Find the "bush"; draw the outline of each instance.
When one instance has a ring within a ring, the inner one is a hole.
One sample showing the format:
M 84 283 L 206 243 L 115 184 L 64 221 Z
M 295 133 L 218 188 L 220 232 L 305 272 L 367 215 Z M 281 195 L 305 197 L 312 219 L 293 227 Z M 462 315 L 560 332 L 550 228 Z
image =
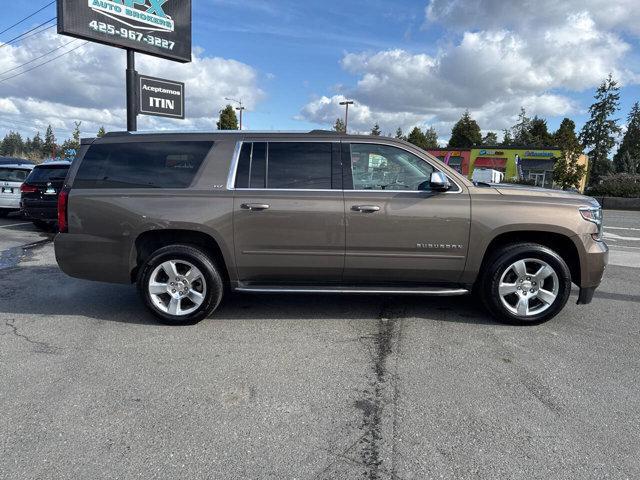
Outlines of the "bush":
M 620 174 L 605 176 L 602 182 L 598 185 L 591 187 L 588 192 L 590 196 L 603 197 L 640 198 L 640 175 Z

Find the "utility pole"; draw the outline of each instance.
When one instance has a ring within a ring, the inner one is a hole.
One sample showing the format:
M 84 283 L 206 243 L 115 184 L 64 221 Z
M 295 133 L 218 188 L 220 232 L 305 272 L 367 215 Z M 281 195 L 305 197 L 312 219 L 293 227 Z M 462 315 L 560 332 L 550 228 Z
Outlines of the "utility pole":
M 349 107 L 350 105 L 354 105 L 354 101 L 350 101 L 349 100 L 341 102 L 340 103 L 341 106 L 345 106 L 345 133 L 348 133 L 348 117 Z
M 239 111 L 239 130 L 242 130 L 243 124 L 243 111 L 247 108 L 243 106 L 243 104 L 242 99 L 238 100 L 226 97 L 225 96 L 225 100 L 237 103 L 239 106 L 234 109 L 238 111 Z

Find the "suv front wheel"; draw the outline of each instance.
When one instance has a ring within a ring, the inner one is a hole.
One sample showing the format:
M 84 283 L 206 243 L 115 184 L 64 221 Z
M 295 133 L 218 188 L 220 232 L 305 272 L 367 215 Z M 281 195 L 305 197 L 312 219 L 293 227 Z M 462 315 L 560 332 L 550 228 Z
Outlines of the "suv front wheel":
M 571 289 L 571 277 L 569 269 L 564 260 L 553 250 L 538 244 L 515 244 L 503 248 L 494 254 L 486 264 L 486 270 L 481 280 L 480 291 L 483 302 L 491 314 L 499 320 L 505 323 L 521 325 L 543 323 L 555 317 L 564 307 L 568 301 Z
M 222 299 L 224 288 L 222 279 L 217 267 L 204 252 L 197 248 L 187 245 L 174 245 L 160 248 L 143 264 L 138 277 L 138 289 L 145 304 L 162 323 L 173 325 L 193 324 L 209 316 L 218 306 Z

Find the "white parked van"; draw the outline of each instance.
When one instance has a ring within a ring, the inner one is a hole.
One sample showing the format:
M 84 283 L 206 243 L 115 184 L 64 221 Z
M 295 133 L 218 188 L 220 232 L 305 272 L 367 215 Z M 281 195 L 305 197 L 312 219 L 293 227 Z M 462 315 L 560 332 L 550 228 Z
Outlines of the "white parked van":
M 0 165 L 0 217 L 4 217 L 10 213 L 20 209 L 21 193 L 21 186 L 34 167 L 33 165 L 25 164 L 7 164 L 5 165 Z
M 505 175 L 501 172 L 493 169 L 481 168 L 477 168 L 473 170 L 472 181 L 475 182 L 490 183 L 494 184 L 501 183 L 504 179 Z

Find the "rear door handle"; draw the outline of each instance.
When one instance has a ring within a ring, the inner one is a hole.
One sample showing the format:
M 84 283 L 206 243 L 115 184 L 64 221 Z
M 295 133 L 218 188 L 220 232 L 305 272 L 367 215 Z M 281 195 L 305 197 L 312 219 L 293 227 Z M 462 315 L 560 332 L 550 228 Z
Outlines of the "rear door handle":
M 375 205 L 355 205 L 350 208 L 354 211 L 358 212 L 367 213 L 374 213 L 380 211 L 380 207 Z
M 266 204 L 260 204 L 252 203 L 246 204 L 246 203 L 241 205 L 241 208 L 246 210 L 255 211 L 261 211 L 266 210 L 270 208 L 270 205 Z

